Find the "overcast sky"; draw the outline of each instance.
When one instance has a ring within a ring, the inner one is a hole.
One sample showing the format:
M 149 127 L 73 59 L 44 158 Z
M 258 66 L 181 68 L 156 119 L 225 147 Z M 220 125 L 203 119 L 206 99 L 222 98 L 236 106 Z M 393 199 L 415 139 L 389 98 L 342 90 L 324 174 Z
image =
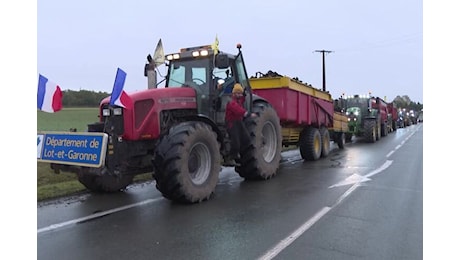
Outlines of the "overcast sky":
M 374 95 L 392 100 L 398 95 L 408 95 L 412 101 L 423 103 L 422 68 L 422 0 L 409 0 L 365 1 L 361 0 L 289 1 L 274 1 L 270 0 L 256 1 L 241 0 L 225 1 L 154 1 L 150 0 L 130 1 L 62 1 L 40 0 L 37 4 L 38 13 L 37 50 L 38 72 L 58 84 L 64 89 L 80 89 L 111 92 L 118 66 L 127 73 L 125 89 L 128 93 L 147 88 L 147 79 L 142 75 L 147 54 L 153 53 L 158 40 L 162 39 L 165 53 L 176 52 L 183 47 L 211 44 L 217 35 L 220 50 L 236 54 L 236 44 L 241 43 L 249 76 L 270 70 L 286 76 L 295 77 L 318 88 L 322 88 L 322 55 L 314 50 L 329 50 L 333 52 L 326 55 L 326 87 L 335 99 L 342 94 L 362 94 L 370 92 Z M 167 73 L 164 65 L 160 67 L 160 74 Z

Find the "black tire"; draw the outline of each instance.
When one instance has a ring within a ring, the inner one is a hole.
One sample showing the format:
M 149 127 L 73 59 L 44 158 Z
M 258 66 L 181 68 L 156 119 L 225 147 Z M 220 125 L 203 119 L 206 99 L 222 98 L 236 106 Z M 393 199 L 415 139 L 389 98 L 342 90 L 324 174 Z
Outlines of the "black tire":
M 78 178 L 79 182 L 85 186 L 89 190 L 93 192 L 106 192 L 108 193 L 121 191 L 125 189 L 129 185 L 132 183 L 134 176 L 132 175 L 125 175 L 117 176 L 109 174 L 103 170 L 99 169 L 94 169 L 90 169 L 82 170 L 82 172 L 78 174 Z
M 245 121 L 251 140 L 250 144 L 245 147 L 240 155 L 241 157 L 239 161 L 240 166 L 235 167 L 235 171 L 243 178 L 247 180 L 266 180 L 271 178 L 277 173 L 280 163 L 281 157 L 282 141 L 281 128 L 279 118 L 275 110 L 270 105 L 259 105 L 253 107 L 253 112 L 257 114 L 257 118 L 247 118 Z
M 373 143 L 377 141 L 377 130 L 376 121 L 374 120 L 365 120 L 364 125 L 364 136 L 366 141 L 369 142 Z
M 314 127 L 307 127 L 301 132 L 299 140 L 299 148 L 301 156 L 304 160 L 310 161 L 314 161 L 319 159 L 321 155 L 322 148 L 321 141 L 321 135 L 319 129 L 318 129 Z
M 381 136 L 384 137 L 388 135 L 388 128 L 387 123 L 385 123 L 381 125 Z
M 213 193 L 217 184 L 220 170 L 220 145 L 217 140 L 217 136 L 210 126 L 201 122 L 184 122 L 170 129 L 169 134 L 162 138 L 155 151 L 153 161 L 156 184 L 157 188 L 165 198 L 182 203 L 197 203 L 209 199 Z
M 330 135 L 328 130 L 326 127 L 322 127 L 320 128 L 321 140 L 322 147 L 321 152 L 321 157 L 325 158 L 326 157 L 329 155 L 331 149 L 330 142 Z
M 351 142 L 352 140 L 352 138 L 353 134 L 351 133 L 345 133 L 345 141 L 347 142 Z
M 346 140 L 346 134 L 342 132 L 338 133 L 336 133 L 336 142 L 338 146 L 340 149 L 344 149 L 344 147 Z

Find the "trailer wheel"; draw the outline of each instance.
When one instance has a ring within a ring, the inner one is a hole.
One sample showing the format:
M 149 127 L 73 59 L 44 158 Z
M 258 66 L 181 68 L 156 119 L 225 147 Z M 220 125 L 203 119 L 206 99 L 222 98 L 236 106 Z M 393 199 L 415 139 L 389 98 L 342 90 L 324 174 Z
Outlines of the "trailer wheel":
M 345 141 L 346 137 L 346 134 L 342 132 L 338 133 L 336 135 L 337 140 L 336 138 L 336 140 L 337 144 L 340 149 L 344 149 L 344 147 L 346 140 Z
M 309 161 L 314 161 L 319 159 L 321 155 L 322 148 L 321 141 L 321 136 L 320 132 L 317 128 L 313 127 L 308 127 L 302 131 L 300 135 L 299 142 L 299 147 L 300 153 L 303 159 Z
M 125 175 L 119 176 L 111 175 L 107 173 L 100 173 L 105 170 L 97 169 L 90 169 L 86 169 L 79 173 L 78 174 L 78 178 L 79 182 L 85 186 L 89 190 L 93 192 L 117 192 L 122 190 L 132 183 L 134 176 L 132 175 Z
M 352 140 L 352 138 L 353 134 L 349 133 L 345 133 L 345 141 L 347 142 L 351 142 Z
M 377 138 L 377 131 L 376 121 L 374 120 L 365 120 L 364 125 L 364 135 L 367 142 L 372 142 L 372 143 L 376 142 Z
M 250 180 L 264 180 L 272 178 L 276 174 L 280 164 L 282 143 L 281 128 L 279 118 L 275 110 L 270 105 L 258 105 L 253 107 L 253 112 L 257 114 L 258 118 L 248 118 L 245 120 L 246 126 L 250 135 L 251 141 L 243 150 L 241 154 L 240 166 L 235 167 L 235 171 L 243 178 Z
M 169 134 L 162 138 L 154 154 L 153 162 L 155 174 L 156 186 L 165 198 L 175 201 L 185 203 L 195 203 L 208 200 L 213 193 L 217 184 L 220 170 L 220 146 L 217 140 L 217 136 L 210 126 L 201 122 L 184 122 L 170 129 Z
M 326 157 L 329 155 L 331 149 L 330 144 L 330 135 L 328 129 L 325 127 L 321 127 L 320 130 L 322 147 L 321 152 L 321 157 L 325 158 Z

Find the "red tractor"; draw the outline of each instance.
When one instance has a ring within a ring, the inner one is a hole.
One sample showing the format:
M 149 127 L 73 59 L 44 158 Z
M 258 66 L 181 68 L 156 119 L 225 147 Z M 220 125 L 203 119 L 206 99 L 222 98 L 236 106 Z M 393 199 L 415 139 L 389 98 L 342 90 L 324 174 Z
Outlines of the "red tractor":
M 246 99 L 246 109 L 257 114 L 257 118 L 246 118 L 245 122 L 251 137 L 251 142 L 245 146 L 235 170 L 242 178 L 253 180 L 258 179 L 269 179 L 276 174 L 280 163 L 282 142 L 280 121 L 276 112 L 266 100 L 253 94 L 241 51 L 241 45 L 238 45 L 238 53 L 234 55 L 215 50 L 209 45 L 181 49 L 179 52 L 165 56 L 168 69 L 164 88 L 158 88 L 154 85 L 145 90 L 129 94 L 134 104 L 133 110 L 109 104 L 109 97 L 100 102 L 99 121 L 88 125 L 88 132 L 105 133 L 108 137 L 104 166 L 98 167 L 90 167 L 57 163 L 52 163 L 51 167 L 57 171 L 61 169 L 76 172 L 81 183 L 91 191 L 115 192 L 125 188 L 132 182 L 134 175 L 152 172 L 158 189 L 163 196 L 171 200 L 188 203 L 194 203 L 209 199 L 216 187 L 222 162 L 229 152 L 229 139 L 224 122 L 225 106 L 230 94 L 220 94 L 216 88 L 218 80 L 228 80 L 239 83 L 243 86 Z M 149 79 L 149 83 L 156 82 Z

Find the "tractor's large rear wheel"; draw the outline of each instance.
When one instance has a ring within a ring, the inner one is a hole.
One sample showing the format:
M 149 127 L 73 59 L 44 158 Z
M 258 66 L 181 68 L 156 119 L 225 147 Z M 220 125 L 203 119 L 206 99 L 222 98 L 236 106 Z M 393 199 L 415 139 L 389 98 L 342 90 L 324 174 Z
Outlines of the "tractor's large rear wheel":
M 134 175 L 122 175 L 120 176 L 112 175 L 102 169 L 96 169 L 90 168 L 88 169 L 82 170 L 82 172 L 78 174 L 78 178 L 79 182 L 85 186 L 89 190 L 93 192 L 115 192 L 120 191 L 124 189 L 132 183 Z
M 314 127 L 307 127 L 301 132 L 299 142 L 299 148 L 301 156 L 304 160 L 310 161 L 314 161 L 319 159 L 321 155 L 322 149 L 321 135 L 319 129 Z
M 282 142 L 281 129 L 279 118 L 276 112 L 271 106 L 265 105 L 259 105 L 253 107 L 253 112 L 257 114 L 258 118 L 249 118 L 245 121 L 251 140 L 250 144 L 247 144 L 240 155 L 241 157 L 240 161 L 241 166 L 235 167 L 235 171 L 243 178 L 251 180 L 264 179 L 262 180 L 269 179 L 276 174 L 280 164 L 281 156 L 281 146 Z
M 157 189 L 161 192 L 164 197 L 171 200 L 184 203 L 195 203 L 208 200 L 214 191 L 217 184 L 220 170 L 220 146 L 217 140 L 217 136 L 210 126 L 201 122 L 184 122 L 170 129 L 169 134 L 162 139 L 156 149 L 153 160 L 156 184 Z

